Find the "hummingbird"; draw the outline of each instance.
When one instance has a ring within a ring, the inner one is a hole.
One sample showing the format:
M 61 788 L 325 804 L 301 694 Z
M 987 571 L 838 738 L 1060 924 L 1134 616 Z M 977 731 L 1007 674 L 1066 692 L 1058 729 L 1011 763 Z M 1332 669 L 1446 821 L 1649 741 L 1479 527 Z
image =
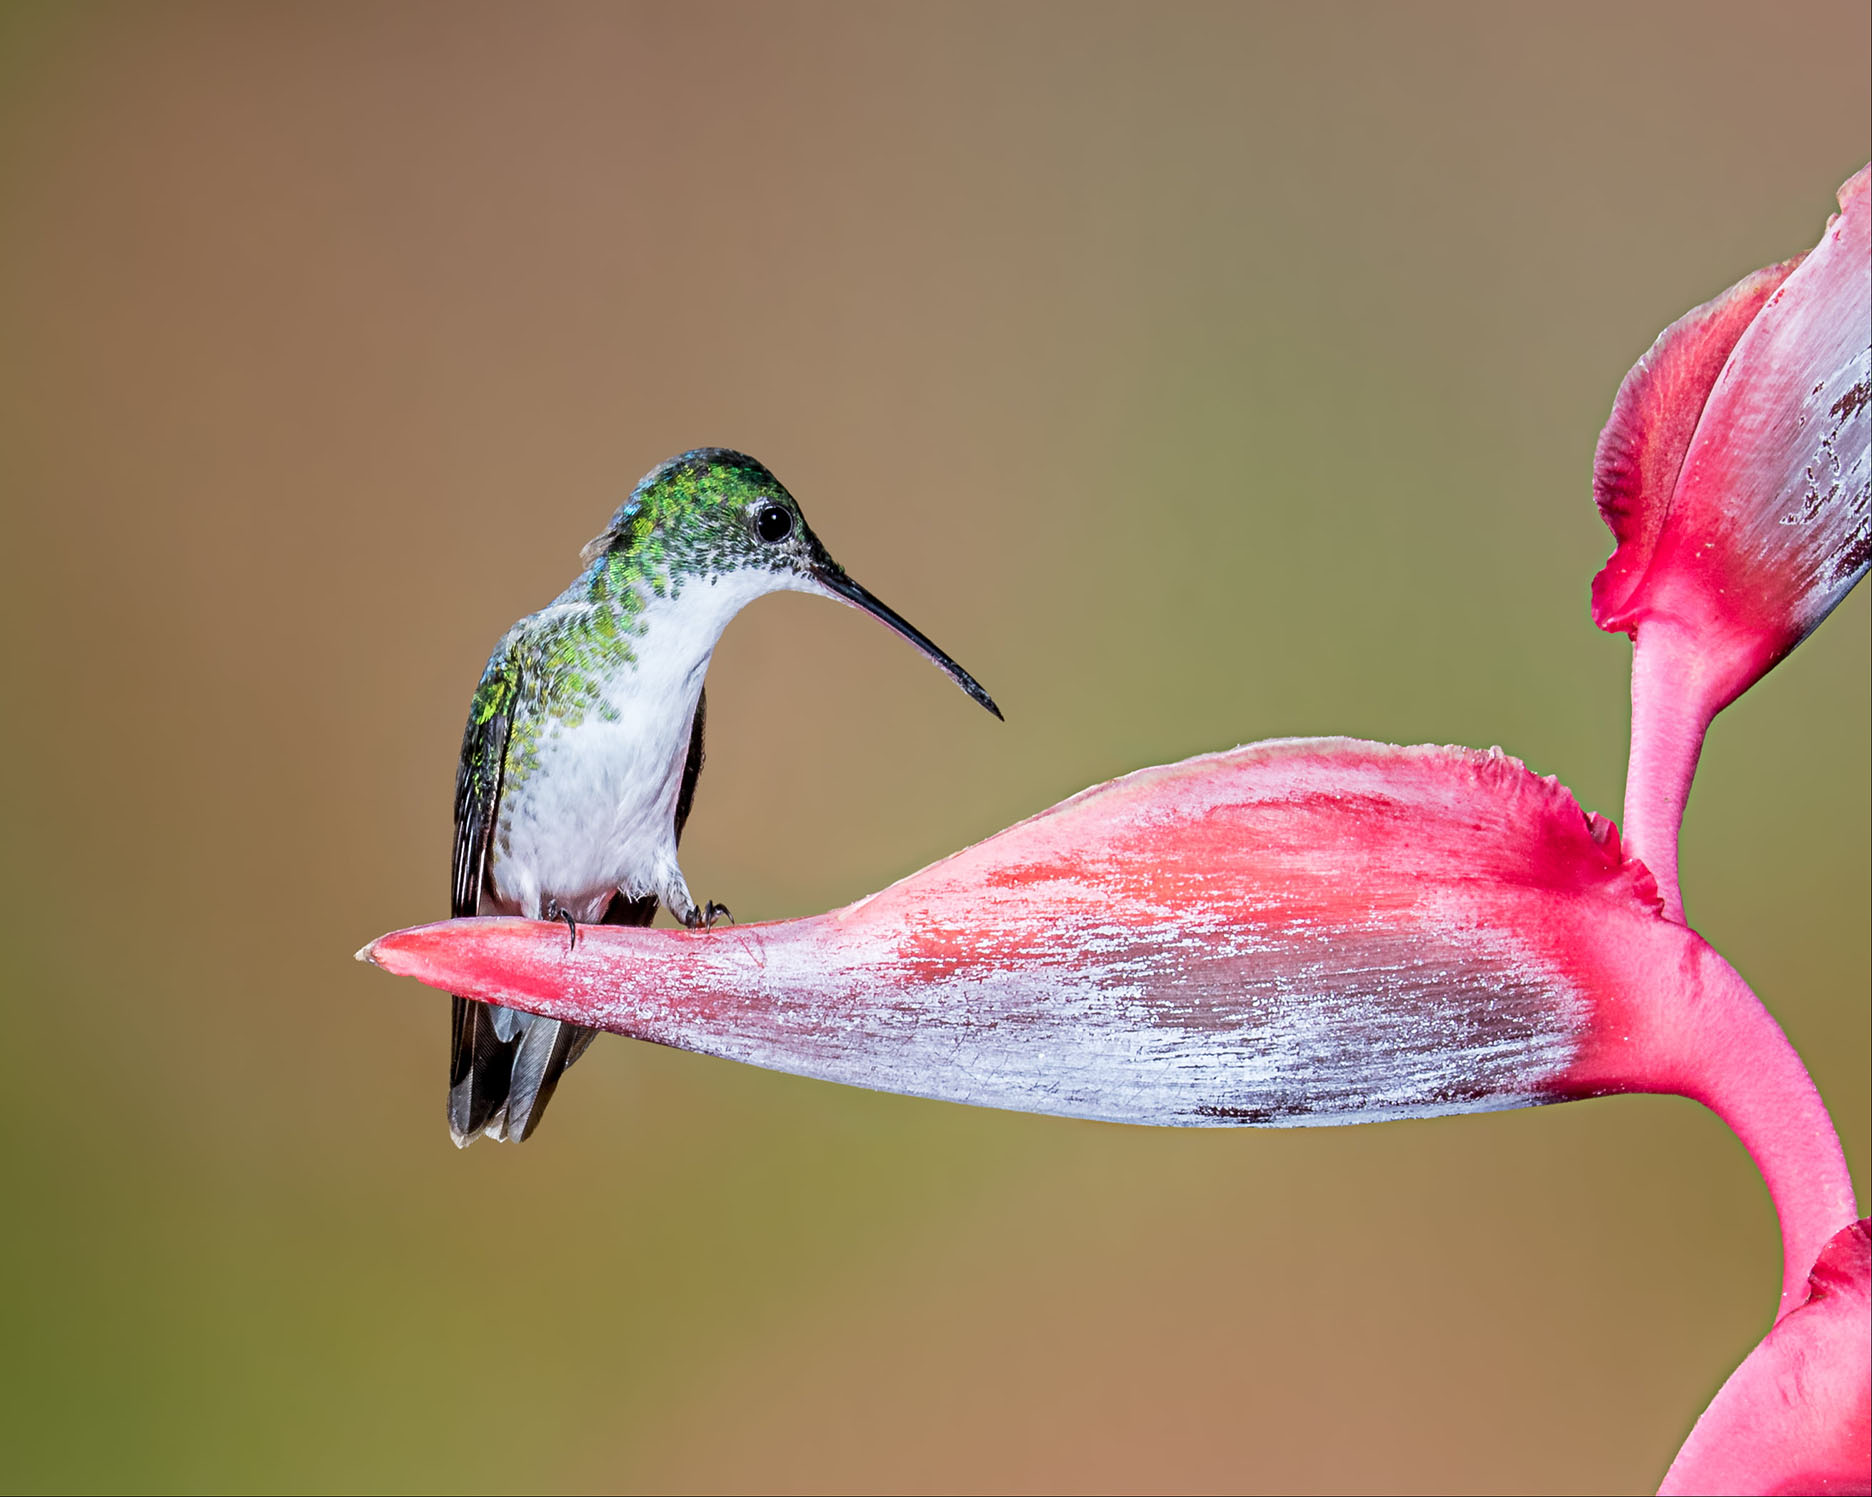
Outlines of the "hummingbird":
M 698 907 L 676 856 L 704 760 L 705 676 L 714 649 L 730 619 L 755 598 L 780 590 L 819 594 L 865 611 L 904 637 L 998 719 L 1001 711 L 976 680 L 920 632 L 845 573 L 808 526 L 797 502 L 761 462 L 730 449 L 702 448 L 671 458 L 648 473 L 582 553 L 584 570 L 552 604 L 519 620 L 496 645 L 472 698 L 457 776 L 451 898 L 453 918 L 495 913 L 566 922 L 574 948 L 580 922 L 648 926 L 660 903 L 689 928 L 710 926 L 729 912 L 714 902 Z M 457 996 L 452 1001 L 448 1118 L 453 1140 L 463 1148 L 477 1136 L 519 1142 L 534 1132 L 563 1073 L 588 1047 L 596 1031 Z

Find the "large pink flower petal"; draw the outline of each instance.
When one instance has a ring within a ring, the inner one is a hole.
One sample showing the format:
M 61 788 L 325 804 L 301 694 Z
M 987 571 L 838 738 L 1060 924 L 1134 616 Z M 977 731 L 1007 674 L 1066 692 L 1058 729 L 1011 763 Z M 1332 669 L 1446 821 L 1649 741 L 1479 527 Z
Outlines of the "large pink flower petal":
M 1584 814 L 1565 789 L 1497 753 L 1312 739 L 1258 745 L 1138 773 L 1089 791 L 844 909 L 808 919 L 697 932 L 584 927 L 573 950 L 562 926 L 501 920 L 451 922 L 384 937 L 365 953 L 382 966 L 443 988 L 669 1045 L 844 1083 L 982 1105 L 1135 1123 L 1317 1125 L 1513 1107 L 1615 1091 L 1658 1090 L 1696 1096 L 1728 1118 L 1760 1161 L 1781 1209 L 1798 1288 L 1821 1243 L 1855 1212 L 1836 1137 L 1800 1061 L 1741 980 L 1695 934 L 1662 918 L 1650 874 L 1623 856 L 1612 824 Z
M 1594 617 L 1602 628 L 1634 634 L 1632 744 L 1625 826 L 1632 850 L 1655 872 L 1668 913 L 1681 920 L 1676 848 L 1684 807 L 1708 722 L 1809 634 L 1865 573 L 1872 558 L 1872 412 L 1872 206 L 1867 169 L 1846 183 L 1820 243 L 1804 259 L 1758 272 L 1671 327 L 1627 377 L 1601 440 L 1595 478 L 1596 497 L 1619 545 L 1593 586 Z
M 1809 1275 L 1806 1301 L 1780 1321 L 1726 1382 L 1698 1422 L 1666 1476 L 1661 1494 L 1872 1493 L 1872 1222 L 1861 1220 L 1833 1236 Z

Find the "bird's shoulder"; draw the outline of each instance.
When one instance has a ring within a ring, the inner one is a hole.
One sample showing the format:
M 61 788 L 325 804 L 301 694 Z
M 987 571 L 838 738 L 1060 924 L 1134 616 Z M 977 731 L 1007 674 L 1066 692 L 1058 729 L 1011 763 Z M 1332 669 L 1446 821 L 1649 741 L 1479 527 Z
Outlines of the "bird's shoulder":
M 601 600 L 563 598 L 515 623 L 495 646 L 472 698 L 463 760 L 497 747 L 506 756 L 509 775 L 524 775 L 533 767 L 544 736 L 616 719 L 615 682 L 635 661 L 632 645 L 635 635 L 628 622 Z M 502 732 L 478 737 L 477 724 L 500 723 Z
M 562 710 L 593 702 L 610 673 L 633 662 L 635 633 L 630 621 L 602 600 L 562 600 L 517 622 L 495 649 L 482 682 L 496 676 L 512 683 L 509 688 L 522 705 Z

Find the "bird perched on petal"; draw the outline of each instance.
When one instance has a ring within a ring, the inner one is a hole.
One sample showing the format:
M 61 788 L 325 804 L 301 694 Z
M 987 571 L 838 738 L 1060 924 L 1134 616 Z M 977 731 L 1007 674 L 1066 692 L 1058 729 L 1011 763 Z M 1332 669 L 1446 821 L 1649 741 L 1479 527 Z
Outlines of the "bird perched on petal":
M 744 454 L 712 447 L 682 454 L 651 471 L 584 552 L 585 569 L 553 604 L 516 622 L 495 648 L 471 703 L 457 778 L 451 908 L 455 917 L 500 913 L 565 922 L 574 943 L 579 922 L 648 926 L 660 903 L 686 925 L 712 924 L 723 907 L 697 905 L 680 870 L 676 852 L 703 766 L 706 707 L 703 682 L 713 650 L 727 624 L 746 604 L 770 592 L 799 591 L 827 596 L 870 613 L 917 646 L 990 713 L 1001 713 L 977 682 L 929 640 L 845 573 L 808 526 L 796 501 L 766 467 Z M 452 1013 L 448 1113 L 452 1135 L 463 1146 L 479 1135 L 522 1141 L 535 1129 L 562 1075 L 591 1042 L 594 1029 L 456 997 Z

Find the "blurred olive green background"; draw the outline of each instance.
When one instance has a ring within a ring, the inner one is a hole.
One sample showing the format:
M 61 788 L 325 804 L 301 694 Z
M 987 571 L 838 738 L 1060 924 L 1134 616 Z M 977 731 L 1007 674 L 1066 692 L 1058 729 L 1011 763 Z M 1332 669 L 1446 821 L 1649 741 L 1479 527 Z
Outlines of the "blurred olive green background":
M 693 444 L 743 446 L 781 474 L 839 558 L 981 677 L 1008 711 L 997 725 L 879 627 L 800 596 L 763 601 L 729 631 L 710 678 L 710 756 L 684 852 L 690 884 L 748 920 L 840 904 L 1106 776 L 1259 737 L 1327 732 L 1505 747 L 1616 815 L 1623 778 L 1627 644 L 1590 626 L 1586 587 L 1610 546 L 1589 495 L 1592 445 L 1619 379 L 1663 325 L 1749 270 L 1809 247 L 1868 145 L 1868 10 L 1855 3 L 1795 6 L 637 7 L 122 6 L 0 9 L 0 481 L 4 486 L 5 1127 L 0 1482 L 10 1488 L 1651 1490 L 1706 1398 L 1767 1325 L 1779 1276 L 1773 1214 L 1738 1144 L 1691 1103 L 1639 1097 L 1503 1116 L 1306 1133 L 1135 1131 L 869 1095 L 608 1039 L 579 1066 L 527 1147 L 451 1149 L 443 1121 L 446 1000 L 351 961 L 369 936 L 444 914 L 452 777 L 465 703 L 492 641 L 571 577 L 578 550 L 647 467 Z M 1868 601 L 1864 590 L 1715 728 L 1685 830 L 1689 913 L 1782 1017 L 1835 1111 L 1864 1199 L 1869 1120 Z

